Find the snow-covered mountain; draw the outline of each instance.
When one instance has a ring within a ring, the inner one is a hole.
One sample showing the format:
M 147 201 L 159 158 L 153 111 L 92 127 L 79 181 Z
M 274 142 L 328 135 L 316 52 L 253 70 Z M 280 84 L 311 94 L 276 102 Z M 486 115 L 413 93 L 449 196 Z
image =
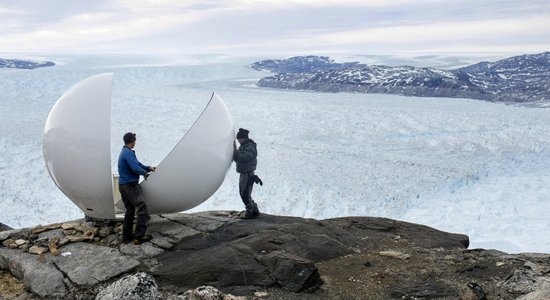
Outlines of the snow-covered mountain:
M 56 64 L 50 61 L 45 61 L 39 62 L 27 60 L 13 59 L 4 59 L 0 58 L 0 68 L 9 68 L 30 69 L 36 69 L 34 68 L 53 66 Z
M 346 63 L 336 63 L 328 57 L 316 56 L 295 57 L 283 60 L 266 60 L 254 63 L 252 67 L 257 70 L 266 70 L 279 74 L 263 78 L 256 84 L 261 87 L 309 90 L 324 92 L 350 92 L 396 94 L 408 96 L 468 98 L 492 101 L 513 102 L 533 102 L 550 100 L 550 51 L 538 54 L 517 56 L 493 62 L 484 62 L 461 68 L 449 70 L 432 68 L 423 68 L 408 66 L 389 66 L 360 64 L 356 62 Z

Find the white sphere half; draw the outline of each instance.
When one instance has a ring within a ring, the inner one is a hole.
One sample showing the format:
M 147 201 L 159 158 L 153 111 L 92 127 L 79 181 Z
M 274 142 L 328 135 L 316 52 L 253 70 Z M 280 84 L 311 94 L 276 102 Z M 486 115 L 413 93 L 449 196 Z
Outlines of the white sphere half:
M 89 217 L 104 219 L 115 219 L 115 212 L 113 178 L 111 169 L 110 144 L 112 72 L 89 77 L 76 84 L 61 96 L 53 106 L 45 124 L 43 146 L 43 152 L 49 174 L 59 189 Z M 182 139 L 159 165 L 156 170 L 142 185 L 150 213 L 156 214 L 178 212 L 192 208 L 207 200 L 221 185 L 232 162 L 234 134 L 234 125 L 232 117 L 222 99 L 214 93 L 208 104 L 195 123 Z

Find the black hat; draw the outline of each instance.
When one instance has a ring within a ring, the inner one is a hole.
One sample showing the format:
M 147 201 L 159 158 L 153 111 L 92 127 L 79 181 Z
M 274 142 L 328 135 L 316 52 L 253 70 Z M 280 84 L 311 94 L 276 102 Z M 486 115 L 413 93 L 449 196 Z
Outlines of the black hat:
M 245 129 L 241 128 L 239 128 L 239 130 L 236 136 L 237 139 L 248 139 L 248 135 L 249 131 Z

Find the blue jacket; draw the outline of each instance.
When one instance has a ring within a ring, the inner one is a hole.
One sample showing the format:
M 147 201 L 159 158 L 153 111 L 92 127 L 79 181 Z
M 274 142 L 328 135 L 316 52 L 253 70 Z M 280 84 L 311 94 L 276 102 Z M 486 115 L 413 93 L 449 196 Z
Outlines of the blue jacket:
M 119 156 L 118 163 L 119 185 L 131 183 L 139 183 L 139 175 L 144 175 L 152 169 L 148 166 L 144 165 L 138 161 L 134 151 L 128 147 L 124 146 L 121 151 Z

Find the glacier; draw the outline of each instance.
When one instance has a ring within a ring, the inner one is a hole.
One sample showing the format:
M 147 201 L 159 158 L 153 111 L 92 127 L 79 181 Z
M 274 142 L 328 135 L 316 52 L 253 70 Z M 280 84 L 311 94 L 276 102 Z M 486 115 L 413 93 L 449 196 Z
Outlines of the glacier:
M 550 110 L 464 99 L 408 97 L 389 95 L 341 93 L 335 94 L 257 88 L 254 83 L 266 74 L 253 70 L 248 66 L 258 58 L 214 57 L 203 56 L 176 61 L 120 57 L 61 57 L 62 62 L 53 67 L 32 70 L 0 69 L 0 78 L 0 222 L 13 227 L 24 227 L 82 218 L 82 212 L 59 191 L 48 175 L 42 153 L 43 126 L 50 108 L 66 89 L 85 77 L 102 72 L 115 72 L 112 98 L 111 163 L 114 172 L 123 134 L 128 131 L 137 132 L 136 154 L 145 164 L 158 164 L 192 125 L 206 104 L 213 91 L 222 96 L 235 119 L 236 127 L 251 129 L 250 137 L 258 143 L 259 161 L 257 173 L 264 181 L 263 187 L 255 186 L 253 196 L 264 213 L 317 218 L 348 216 L 380 216 L 423 224 L 447 231 L 470 235 L 471 247 L 493 248 L 508 252 L 550 252 L 550 133 Z M 223 184 L 213 197 L 192 211 L 228 209 L 241 210 L 243 206 L 238 194 L 238 177 L 232 166 Z

